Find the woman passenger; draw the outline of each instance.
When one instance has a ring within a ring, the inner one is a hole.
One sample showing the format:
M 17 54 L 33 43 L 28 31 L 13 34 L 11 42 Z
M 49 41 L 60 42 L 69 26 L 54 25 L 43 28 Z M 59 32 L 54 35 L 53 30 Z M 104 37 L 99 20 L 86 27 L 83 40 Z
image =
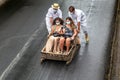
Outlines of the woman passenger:
M 63 30 L 64 34 L 64 37 L 61 37 L 60 40 L 60 51 L 63 52 L 63 49 L 65 43 L 66 49 L 66 54 L 68 54 L 70 47 L 71 41 L 74 40 L 74 39 L 77 34 L 77 30 L 75 25 L 73 21 L 70 17 L 67 17 L 65 23 L 66 21 L 66 24 Z
M 59 40 L 62 33 L 62 29 L 64 21 L 60 18 L 58 17 L 56 18 L 55 18 L 52 25 L 50 34 L 49 35 L 49 40 L 50 42 L 46 44 L 50 45 L 48 48 L 48 49 L 52 49 L 53 46 L 53 51 L 54 52 L 59 52 Z M 51 51 L 52 51 L 52 50 L 49 50 Z M 46 46 L 47 46 L 48 45 L 46 45 Z M 50 46 L 51 46 L 51 47 L 50 48 Z

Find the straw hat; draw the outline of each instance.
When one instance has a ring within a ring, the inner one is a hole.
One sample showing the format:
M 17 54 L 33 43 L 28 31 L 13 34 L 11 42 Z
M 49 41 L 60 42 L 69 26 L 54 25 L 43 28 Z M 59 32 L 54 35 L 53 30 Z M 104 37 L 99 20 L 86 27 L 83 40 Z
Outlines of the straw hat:
M 60 7 L 58 3 L 54 3 L 54 4 L 50 6 L 54 9 L 59 9 Z

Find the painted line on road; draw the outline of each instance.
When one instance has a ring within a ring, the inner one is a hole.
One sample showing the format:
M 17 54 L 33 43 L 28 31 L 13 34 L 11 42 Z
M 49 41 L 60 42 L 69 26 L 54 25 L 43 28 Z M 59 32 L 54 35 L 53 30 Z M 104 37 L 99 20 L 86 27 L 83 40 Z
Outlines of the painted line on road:
M 89 18 L 92 11 L 92 10 L 94 3 L 95 0 L 92 0 L 90 6 L 88 14 L 86 20 L 88 20 L 88 18 Z
M 30 46 L 32 41 L 37 38 L 39 32 L 44 29 L 41 29 L 41 26 L 44 26 L 44 22 L 42 22 L 40 26 L 39 29 L 36 30 L 28 40 L 20 51 L 17 55 L 12 61 L 10 64 L 4 71 L 0 77 L 0 80 L 6 80 L 4 79 L 8 76 L 11 71 L 16 65 L 24 55 L 24 53 L 29 47 Z M 43 28 L 45 27 L 42 27 Z

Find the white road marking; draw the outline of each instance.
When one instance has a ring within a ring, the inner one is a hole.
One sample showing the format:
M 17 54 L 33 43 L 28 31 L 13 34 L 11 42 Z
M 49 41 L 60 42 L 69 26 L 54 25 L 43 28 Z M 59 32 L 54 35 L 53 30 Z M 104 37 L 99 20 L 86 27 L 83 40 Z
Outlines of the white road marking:
M 42 27 L 41 26 L 45 26 L 44 25 L 44 22 L 42 22 L 40 26 L 39 29 L 36 30 L 28 40 L 20 51 L 10 64 L 4 71 L 0 77 L 0 80 L 5 80 L 5 79 L 11 71 L 16 65 L 20 59 L 21 59 L 24 54 L 24 53 L 29 47 L 32 41 L 36 38 L 37 38 L 37 36 L 39 32 L 39 31 L 43 30 L 41 29 L 45 27 L 40 28 Z
M 92 0 L 91 3 L 90 7 L 86 20 L 88 20 L 88 18 L 89 18 L 92 11 L 92 6 L 93 8 L 94 2 L 96 0 Z

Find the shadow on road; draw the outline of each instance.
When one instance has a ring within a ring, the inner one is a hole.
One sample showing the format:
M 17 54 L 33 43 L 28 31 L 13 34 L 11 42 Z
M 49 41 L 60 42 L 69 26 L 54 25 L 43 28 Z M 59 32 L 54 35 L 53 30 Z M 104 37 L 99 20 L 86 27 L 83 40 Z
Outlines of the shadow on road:
M 26 0 L 8 0 L 5 4 L 0 7 L 0 25 L 6 21 L 8 19 L 10 19 L 8 18 L 16 12 L 18 11 L 16 10 L 19 10 L 23 5 L 24 7 L 24 4 L 28 1 Z

